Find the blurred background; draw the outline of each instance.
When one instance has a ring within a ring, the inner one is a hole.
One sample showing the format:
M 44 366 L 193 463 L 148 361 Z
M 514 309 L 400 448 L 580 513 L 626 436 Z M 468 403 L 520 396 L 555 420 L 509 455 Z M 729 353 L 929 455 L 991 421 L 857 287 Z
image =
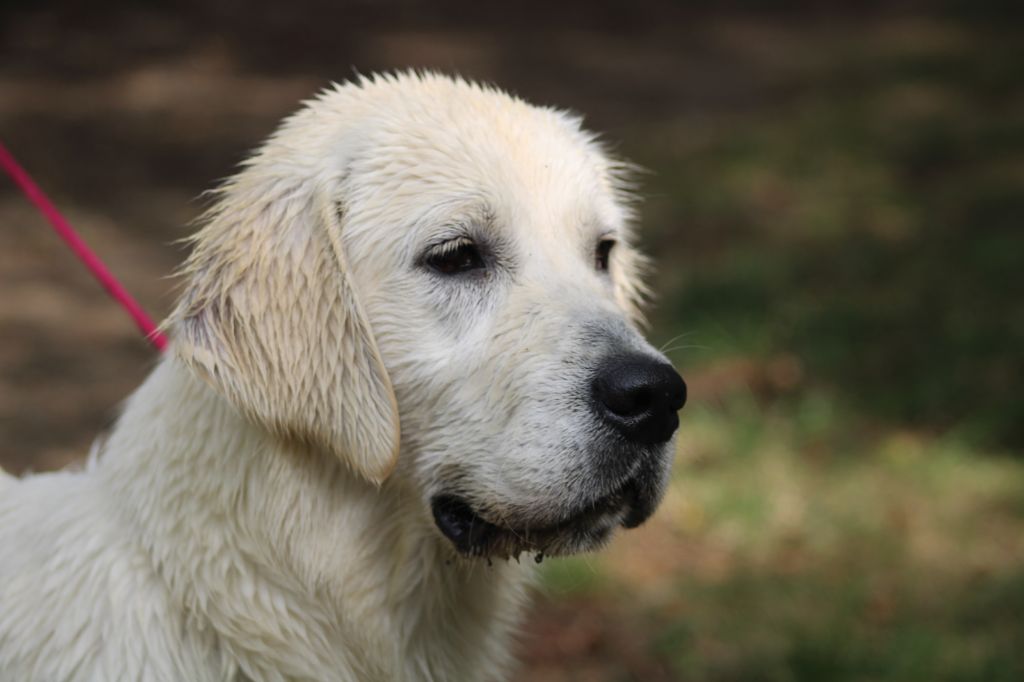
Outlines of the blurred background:
M 680 2 L 548 3 L 526 0 L 500 7 L 468 2 L 243 2 L 239 0 L 50 3 L 7 0 L 0 5 L 0 136 L 152 315 L 167 314 L 173 299 L 172 271 L 185 255 L 178 241 L 203 207 L 197 196 L 223 178 L 302 100 L 332 81 L 380 69 L 430 67 L 496 83 L 532 101 L 575 109 L 625 157 L 648 169 L 641 178 L 643 245 L 657 261 L 651 338 L 665 349 L 690 382 L 673 485 L 656 518 L 598 555 L 544 562 L 542 587 L 520 641 L 522 668 L 515 679 L 619 681 L 1023 680 L 1024 672 L 1024 19 L 1015 2 Z M 0 465 L 15 472 L 56 468 L 82 457 L 156 360 L 126 316 L 109 300 L 6 178 L 0 182 Z

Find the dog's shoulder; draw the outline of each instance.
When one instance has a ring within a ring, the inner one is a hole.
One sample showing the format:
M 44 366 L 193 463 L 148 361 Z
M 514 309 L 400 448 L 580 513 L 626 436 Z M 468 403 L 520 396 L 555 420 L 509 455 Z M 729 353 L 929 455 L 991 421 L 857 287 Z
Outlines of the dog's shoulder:
M 215 659 L 216 642 L 202 640 L 204 635 L 186 627 L 181 609 L 174 606 L 141 546 L 118 520 L 108 513 L 109 501 L 88 471 L 61 471 L 18 479 L 5 475 L 0 480 L 0 680 L 180 679 L 184 666 L 191 668 L 188 680 L 230 680 L 230 672 Z

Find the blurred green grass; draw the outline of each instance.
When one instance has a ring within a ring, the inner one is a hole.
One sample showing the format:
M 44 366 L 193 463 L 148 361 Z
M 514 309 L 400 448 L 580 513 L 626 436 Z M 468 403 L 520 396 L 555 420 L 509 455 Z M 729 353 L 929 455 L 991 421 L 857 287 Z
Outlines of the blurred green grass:
M 796 681 L 831 680 L 1024 680 L 1024 673 L 1024 532 L 1024 467 L 1014 458 L 969 448 L 957 437 L 935 438 L 904 430 L 851 434 L 846 431 L 847 416 L 823 397 L 807 397 L 805 405 L 765 407 L 741 391 L 714 407 L 690 406 L 676 475 L 658 516 L 643 529 L 620 537 L 609 552 L 550 563 L 543 576 L 549 597 L 612 602 L 624 613 L 639 614 L 646 654 L 673 672 L 671 679 Z M 624 673 L 602 679 L 641 679 Z
M 1017 385 L 1024 376 L 1024 107 L 1020 75 L 1024 60 L 1021 32 L 926 23 L 887 33 L 883 29 L 826 36 L 806 46 L 791 66 L 774 71 L 777 82 L 746 107 L 697 112 L 636 132 L 638 161 L 655 171 L 647 180 L 652 198 L 648 226 L 663 228 L 650 241 L 660 263 L 670 264 L 657 286 L 664 302 L 655 320 L 661 338 L 683 334 L 689 351 L 675 355 L 682 366 L 698 367 L 716 358 L 737 355 L 764 359 L 783 352 L 797 358 L 809 383 L 832 390 L 836 399 L 871 417 L 943 431 L 956 428 L 983 446 L 1024 447 L 1024 404 Z
M 825 32 L 744 33 L 749 60 L 770 59 L 772 76 L 737 106 L 691 107 L 660 125 L 639 126 L 627 137 L 640 142 L 626 153 L 654 172 L 645 177 L 647 245 L 661 266 L 653 334 L 690 379 L 692 399 L 683 413 L 676 478 L 656 519 L 600 555 L 555 562 L 545 568 L 544 588 L 555 600 L 609 604 L 638 630 L 642 648 L 668 678 L 694 681 L 947 680 L 1024 680 L 1024 415 L 1024 173 L 1024 41 L 1015 27 L 920 21 Z M 645 679 L 610 662 L 602 679 Z

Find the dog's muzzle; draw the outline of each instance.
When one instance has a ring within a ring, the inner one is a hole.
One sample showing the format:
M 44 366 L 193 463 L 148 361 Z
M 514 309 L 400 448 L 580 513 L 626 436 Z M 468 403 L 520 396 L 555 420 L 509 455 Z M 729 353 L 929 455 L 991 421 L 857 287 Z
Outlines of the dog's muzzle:
M 585 384 L 589 413 L 602 428 L 597 429 L 593 448 L 585 453 L 591 460 L 594 493 L 568 504 L 563 499 L 552 505 L 563 510 L 560 515 L 550 516 L 542 510 L 518 508 L 514 499 L 498 506 L 456 491 L 443 491 L 431 499 L 431 510 L 436 526 L 460 554 L 485 557 L 514 557 L 525 551 L 549 555 L 567 554 L 594 549 L 602 544 L 616 527 L 634 528 L 651 516 L 664 491 L 671 459 L 669 443 L 679 424 L 678 412 L 686 402 L 687 386 L 678 373 L 663 359 L 637 353 L 620 353 L 602 359 Z

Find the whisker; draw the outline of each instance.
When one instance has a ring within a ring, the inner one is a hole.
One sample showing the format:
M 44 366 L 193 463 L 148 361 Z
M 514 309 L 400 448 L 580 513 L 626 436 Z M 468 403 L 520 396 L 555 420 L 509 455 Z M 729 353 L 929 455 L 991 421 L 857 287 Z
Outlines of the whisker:
M 665 348 L 689 335 L 694 334 L 693 330 L 688 332 L 684 332 L 677 335 L 666 341 L 658 350 L 663 353 L 666 352 Z
M 668 355 L 680 350 L 710 350 L 709 346 L 690 344 L 683 344 L 666 349 L 661 350 L 662 354 Z

